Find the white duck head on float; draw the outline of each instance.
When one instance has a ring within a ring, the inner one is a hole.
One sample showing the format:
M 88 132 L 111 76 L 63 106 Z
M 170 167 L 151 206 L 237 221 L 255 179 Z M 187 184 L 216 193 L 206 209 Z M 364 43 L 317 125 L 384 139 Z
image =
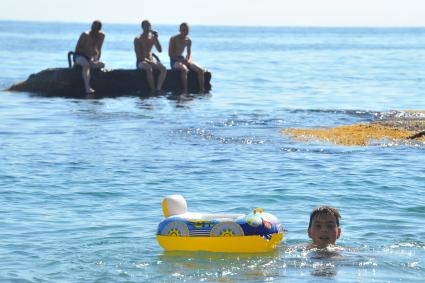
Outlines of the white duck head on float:
M 218 214 L 196 213 L 188 212 L 186 200 L 180 195 L 172 195 L 164 198 L 162 203 L 163 213 L 166 218 L 158 224 L 157 239 L 159 243 L 165 250 L 173 251 L 199 251 L 222 252 L 265 252 L 274 250 L 282 240 L 284 235 L 282 226 L 278 219 L 273 215 L 265 212 L 260 208 L 254 209 L 252 213 L 246 215 L 242 214 Z

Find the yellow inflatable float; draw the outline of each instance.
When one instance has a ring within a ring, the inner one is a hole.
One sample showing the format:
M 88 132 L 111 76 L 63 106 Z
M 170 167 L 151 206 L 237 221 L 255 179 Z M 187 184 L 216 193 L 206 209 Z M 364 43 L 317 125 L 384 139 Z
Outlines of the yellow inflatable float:
M 162 205 L 165 219 L 159 223 L 157 231 L 157 239 L 160 245 L 167 251 L 198 251 L 221 252 L 244 252 L 248 253 L 265 252 L 274 250 L 282 240 L 284 235 L 282 226 L 278 219 L 273 215 L 265 212 L 260 208 L 254 209 L 252 213 L 247 215 L 241 214 L 217 214 L 195 213 L 187 212 L 187 204 L 184 198 L 180 195 L 172 195 L 164 198 Z

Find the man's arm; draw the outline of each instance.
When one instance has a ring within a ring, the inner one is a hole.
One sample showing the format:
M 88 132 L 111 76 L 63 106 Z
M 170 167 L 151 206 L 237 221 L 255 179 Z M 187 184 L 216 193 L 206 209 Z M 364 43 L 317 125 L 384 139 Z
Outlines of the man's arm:
M 84 54 L 85 52 L 84 48 L 86 36 L 86 33 L 83 32 L 80 36 L 78 40 L 75 48 L 75 52 L 78 53 Z
M 105 34 L 103 33 L 101 33 L 101 36 L 99 42 L 98 53 L 97 60 L 100 60 L 101 55 L 101 51 L 105 37 Z
M 134 52 L 135 50 L 137 60 L 142 60 L 143 58 L 143 53 L 142 55 L 140 44 L 138 39 L 137 36 L 134 40 Z
M 161 53 L 162 51 L 162 47 L 160 43 L 158 38 L 158 34 L 154 34 L 154 45 L 158 52 Z
M 190 39 L 188 39 L 187 44 L 187 52 L 186 59 L 190 64 L 191 60 L 191 45 L 192 43 Z
M 169 43 L 169 48 L 168 53 L 170 58 L 175 59 L 174 52 L 174 37 L 171 37 Z

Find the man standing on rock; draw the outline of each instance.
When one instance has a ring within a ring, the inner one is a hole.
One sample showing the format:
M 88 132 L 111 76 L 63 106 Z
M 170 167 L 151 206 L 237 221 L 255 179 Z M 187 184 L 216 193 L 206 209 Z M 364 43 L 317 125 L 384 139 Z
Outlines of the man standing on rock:
M 137 62 L 137 68 L 145 71 L 148 84 L 151 90 L 161 91 L 167 72 L 165 66 L 158 61 L 156 59 L 152 54 L 152 49 L 154 45 L 158 52 L 162 52 L 162 47 L 158 39 L 158 32 L 151 30 L 151 24 L 148 20 L 144 20 L 141 24 L 142 30 L 143 28 L 143 33 L 134 39 L 134 49 L 136 54 Z M 156 88 L 155 89 L 153 71 L 158 69 L 160 73 L 158 79 Z
M 191 54 L 191 50 L 192 40 L 188 37 L 189 31 L 189 27 L 187 23 L 182 23 L 180 26 L 180 33 L 171 37 L 169 44 L 169 52 L 170 62 L 171 68 L 175 69 L 180 70 L 181 76 L 181 81 L 183 88 L 183 93 L 188 93 L 187 78 L 188 71 L 191 70 L 195 71 L 197 74 L 199 86 L 199 90 L 202 94 L 204 91 L 204 76 L 205 70 L 198 65 L 192 61 Z M 183 55 L 185 48 L 186 50 L 186 56 Z
M 92 96 L 94 94 L 95 90 L 90 87 L 90 69 L 102 69 L 105 65 L 100 60 L 101 53 L 101 49 L 104 41 L 105 35 L 104 33 L 100 31 L 102 27 L 102 23 L 97 20 L 92 23 L 90 31 L 82 33 L 78 41 L 75 49 L 74 60 L 75 64 L 82 66 L 82 76 L 86 93 L 88 97 Z

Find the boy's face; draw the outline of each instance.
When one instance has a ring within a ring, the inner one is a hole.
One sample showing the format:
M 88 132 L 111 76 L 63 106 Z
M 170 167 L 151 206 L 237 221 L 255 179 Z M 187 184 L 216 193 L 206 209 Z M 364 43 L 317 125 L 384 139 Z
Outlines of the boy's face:
M 337 224 L 334 216 L 330 214 L 321 214 L 323 215 L 318 215 L 313 218 L 311 226 L 308 230 L 309 237 L 313 240 L 313 244 L 319 248 L 323 248 L 331 244 L 334 245 L 339 237 L 340 237 L 341 231 Z

